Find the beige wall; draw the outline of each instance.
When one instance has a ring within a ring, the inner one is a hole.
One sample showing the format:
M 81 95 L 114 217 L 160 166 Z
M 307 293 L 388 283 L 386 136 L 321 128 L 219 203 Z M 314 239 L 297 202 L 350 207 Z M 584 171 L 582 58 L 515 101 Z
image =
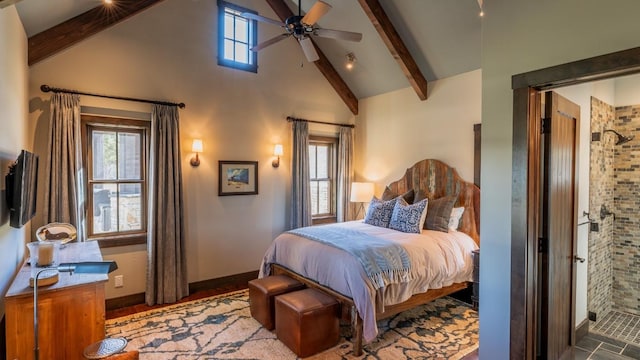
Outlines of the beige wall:
M 614 101 L 609 103 L 617 107 L 622 106 L 627 106 L 640 104 L 640 75 L 632 75 L 615 79 L 615 97 Z
M 29 223 L 19 230 L 9 226 L 9 215 L 5 200 L 5 177 L 8 167 L 17 157 L 22 149 L 31 149 L 30 143 L 27 138 L 27 121 L 28 117 L 27 98 L 27 84 L 28 80 L 27 59 L 27 39 L 14 5 L 0 10 L 0 97 L 0 249 L 0 318 L 4 317 L 4 296 L 16 271 L 21 263 L 25 252 L 25 243 L 30 231 Z
M 640 3 L 634 0 L 617 0 L 611 3 L 576 0 L 554 1 L 496 0 L 484 3 L 486 15 L 483 19 L 482 50 L 482 117 L 483 121 L 482 146 L 481 236 L 482 242 L 480 284 L 480 359 L 507 359 L 509 355 L 509 343 L 511 226 L 512 132 L 513 98 L 510 79 L 513 75 L 546 67 L 639 46 L 638 36 L 640 25 L 636 15 L 640 9 Z
M 357 118 L 356 139 L 357 152 L 355 162 L 356 179 L 376 182 L 376 194 L 381 194 L 385 185 L 402 177 L 406 169 L 422 159 L 431 158 L 440 160 L 454 167 L 465 180 L 473 182 L 474 139 L 473 124 L 480 123 L 481 105 L 481 69 L 429 83 L 428 97 L 427 101 L 421 101 L 411 87 L 360 100 L 360 114 Z
M 215 1 L 193 1 L 167 0 L 134 17 L 31 67 L 30 80 L 31 121 L 36 122 L 35 137 L 40 140 L 37 150 L 45 152 L 49 94 L 40 93 L 41 84 L 107 94 L 186 102 L 186 108 L 180 111 L 186 235 L 189 281 L 193 282 L 256 270 L 266 249 L 276 235 L 284 230 L 288 221 L 289 165 L 290 158 L 289 127 L 285 119 L 288 115 L 332 122 L 354 122 L 354 117 L 314 65 L 306 62 L 298 45 L 292 40 L 283 41 L 259 54 L 259 69 L 257 74 L 217 66 L 217 7 Z M 218 160 L 259 160 L 259 195 L 218 197 Z M 106 290 L 108 298 L 143 292 L 146 255 L 145 247 L 136 246 L 104 250 L 104 257 L 116 260 L 124 277 L 124 288 L 116 289 L 109 283 Z M 149 105 L 81 96 L 81 105 L 146 112 L 150 112 Z M 191 141 L 194 137 L 203 139 L 204 148 L 199 168 L 189 166 Z M 233 2 L 251 8 L 268 17 L 276 17 L 266 2 L 243 0 Z M 273 145 L 279 141 L 285 145 L 280 169 L 271 167 Z M 259 38 L 266 39 L 279 34 L 279 27 L 260 26 Z M 312 128 L 322 132 L 336 132 L 331 128 Z

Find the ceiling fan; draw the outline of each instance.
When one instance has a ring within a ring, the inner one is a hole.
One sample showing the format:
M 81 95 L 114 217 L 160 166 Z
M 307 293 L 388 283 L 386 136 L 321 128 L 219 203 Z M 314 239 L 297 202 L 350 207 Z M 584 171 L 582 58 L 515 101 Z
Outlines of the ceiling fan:
M 314 36 L 359 42 L 362 38 L 362 34 L 354 32 L 319 28 L 315 26 L 316 22 L 332 8 L 328 3 L 318 0 L 304 16 L 301 15 L 301 0 L 298 0 L 298 15 L 294 15 L 288 18 L 283 22 L 258 15 L 253 13 L 245 12 L 240 15 L 246 18 L 259 21 L 283 27 L 285 32 L 282 34 L 267 40 L 251 48 L 252 51 L 259 51 L 282 40 L 291 36 L 295 37 L 298 41 L 308 61 L 313 62 L 319 59 L 318 54 L 311 40 L 310 36 Z

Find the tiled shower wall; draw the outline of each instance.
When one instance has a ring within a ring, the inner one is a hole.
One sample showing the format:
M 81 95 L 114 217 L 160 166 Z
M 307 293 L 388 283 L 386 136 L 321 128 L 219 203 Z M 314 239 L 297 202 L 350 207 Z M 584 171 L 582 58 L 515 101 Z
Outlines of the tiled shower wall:
M 634 140 L 621 145 L 615 146 L 614 165 L 614 174 L 615 190 L 614 195 L 615 203 L 614 212 L 616 216 L 613 239 L 613 293 L 613 309 L 640 315 L 640 105 L 616 107 L 615 130 L 625 136 L 635 136 Z
M 591 133 L 601 133 L 601 141 L 590 141 L 590 197 L 589 210 L 590 218 L 599 224 L 599 231 L 590 231 L 588 243 L 589 249 L 588 276 L 588 311 L 597 313 L 599 319 L 603 317 L 612 309 L 612 288 L 613 274 L 612 270 L 613 216 L 600 219 L 600 209 L 603 204 L 609 209 L 614 209 L 614 137 L 610 135 L 602 136 L 603 129 L 613 129 L 615 117 L 615 108 L 592 96 L 591 101 Z

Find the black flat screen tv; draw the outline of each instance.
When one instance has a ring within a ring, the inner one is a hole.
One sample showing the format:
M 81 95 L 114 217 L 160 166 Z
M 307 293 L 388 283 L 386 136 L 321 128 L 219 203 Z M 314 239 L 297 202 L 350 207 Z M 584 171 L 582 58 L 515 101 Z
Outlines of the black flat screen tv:
M 38 170 L 38 156 L 23 149 L 16 162 L 9 167 L 9 173 L 5 176 L 6 184 L 6 198 L 9 211 L 9 217 L 10 227 L 19 228 L 25 225 L 36 213 L 36 202 Z

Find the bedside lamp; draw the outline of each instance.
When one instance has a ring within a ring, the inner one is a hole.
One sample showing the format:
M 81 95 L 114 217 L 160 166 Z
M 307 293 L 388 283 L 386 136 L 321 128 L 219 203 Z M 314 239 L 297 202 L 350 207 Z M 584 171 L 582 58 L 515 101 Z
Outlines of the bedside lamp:
M 193 157 L 190 161 L 191 166 L 196 167 L 200 165 L 200 162 L 198 154 L 203 152 L 203 144 L 201 139 L 194 139 L 192 145 L 192 152 L 195 153 L 195 157 Z
M 364 203 L 369 202 L 373 196 L 374 192 L 374 184 L 370 182 L 352 182 L 351 186 L 351 190 L 350 201 L 355 203 L 359 203 L 360 205 L 357 209 L 355 219 L 358 219 L 359 214 L 361 210 L 364 212 Z
M 38 300 L 38 278 L 42 273 L 54 271 L 63 272 L 75 273 L 98 274 L 107 274 L 117 269 L 117 265 L 115 261 L 104 261 L 100 262 L 86 262 L 66 263 L 62 263 L 58 266 L 55 266 L 44 268 L 36 273 L 34 277 L 34 347 L 34 359 L 39 360 L 38 328 L 38 308 L 37 304 Z

